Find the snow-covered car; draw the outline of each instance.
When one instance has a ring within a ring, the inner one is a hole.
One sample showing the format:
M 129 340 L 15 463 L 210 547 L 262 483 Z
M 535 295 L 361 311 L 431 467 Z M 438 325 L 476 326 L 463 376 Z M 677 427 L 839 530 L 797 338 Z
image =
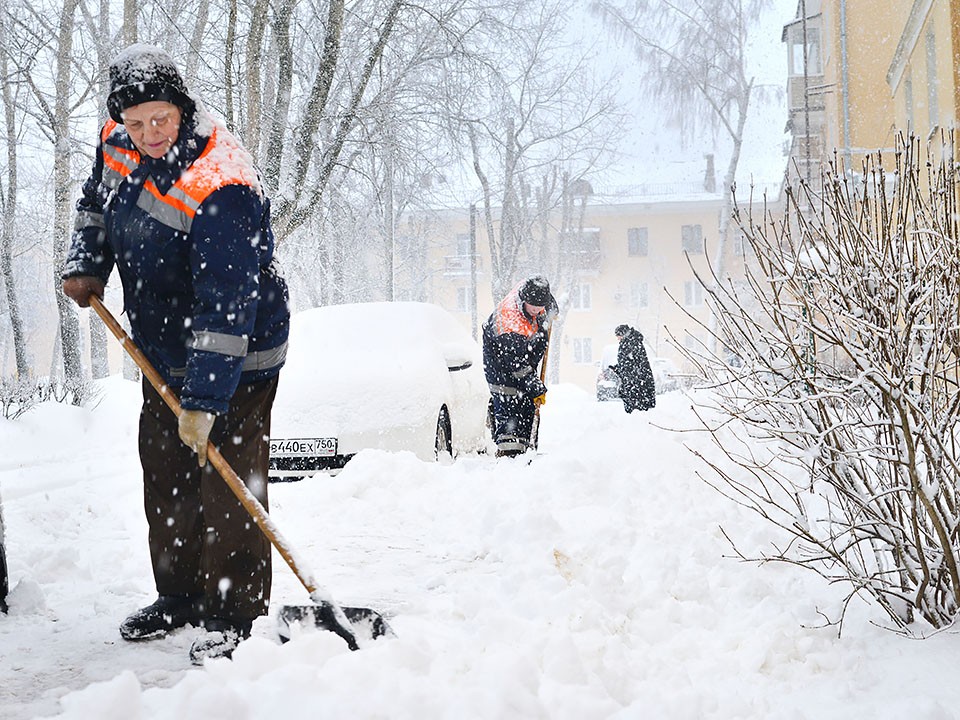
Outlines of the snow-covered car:
M 601 357 L 600 366 L 596 382 L 596 396 L 598 401 L 616 400 L 619 396 L 620 379 L 612 367 L 617 361 L 617 343 L 604 346 Z
M 364 449 L 407 450 L 426 460 L 485 450 L 490 436 L 485 425 L 489 390 L 483 376 L 481 347 L 452 315 L 437 305 L 414 302 L 382 302 L 328 306 L 297 313 L 292 317 L 288 358 L 281 375 L 272 417 L 270 448 L 270 480 L 298 479 L 321 471 L 341 468 L 353 455 Z
M 679 387 L 680 370 L 674 362 L 667 358 L 653 357 L 649 359 L 654 379 L 656 393 L 661 394 L 675 390 Z
M 596 396 L 598 401 L 604 401 L 615 400 L 619 398 L 620 379 L 616 372 L 610 367 L 602 368 L 598 374 L 596 384 Z

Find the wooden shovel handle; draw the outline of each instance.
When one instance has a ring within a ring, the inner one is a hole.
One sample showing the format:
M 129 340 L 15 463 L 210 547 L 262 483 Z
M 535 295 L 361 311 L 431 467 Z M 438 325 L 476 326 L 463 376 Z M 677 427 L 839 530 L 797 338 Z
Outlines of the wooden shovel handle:
M 335 605 L 330 597 L 320 589 L 308 571 L 295 559 L 289 546 L 259 500 L 253 495 L 212 442 L 208 442 L 207 457 L 268 539 L 281 555 L 312 597 L 318 596 L 321 600 Z M 97 296 L 90 295 L 90 305 L 120 342 L 122 346 L 178 418 L 183 412 L 178 398 L 165 381 Z

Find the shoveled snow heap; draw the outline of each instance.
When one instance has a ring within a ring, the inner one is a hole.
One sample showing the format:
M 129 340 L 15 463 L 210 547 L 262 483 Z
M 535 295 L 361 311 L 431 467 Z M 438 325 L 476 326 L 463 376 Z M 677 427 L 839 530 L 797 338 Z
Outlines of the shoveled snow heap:
M 339 476 L 271 486 L 271 515 L 335 598 L 344 604 L 371 605 L 389 614 L 397 636 L 351 654 L 333 633 L 305 632 L 284 646 L 277 643 L 273 618 L 261 618 L 232 661 L 219 660 L 191 670 L 186 652 L 197 631 L 188 627 L 163 640 L 125 644 L 116 633 L 120 619 L 155 596 L 148 558 L 135 439 L 139 386 L 112 377 L 95 409 L 46 404 L 15 421 L 0 420 L 0 481 L 5 505 L 12 590 L 10 616 L 0 616 L 0 718 L 18 720 L 53 714 L 78 719 L 403 718 L 709 719 L 954 718 L 960 703 L 960 687 L 954 678 L 960 640 L 949 631 L 919 643 L 880 629 L 881 615 L 855 601 L 840 639 L 823 618 L 837 616 L 845 590 L 781 564 L 759 567 L 732 559 L 721 526 L 750 551 L 769 543 L 770 534 L 758 519 L 729 503 L 695 477 L 701 466 L 685 445 L 714 457 L 709 438 L 680 430 L 694 427 L 690 398 L 677 392 L 660 397 L 655 411 L 627 416 L 617 402 L 600 403 L 570 386 L 553 387 L 542 417 L 542 454 L 531 462 L 468 456 L 449 466 L 421 462 L 408 453 L 361 452 Z M 274 604 L 306 604 L 306 593 L 277 556 Z

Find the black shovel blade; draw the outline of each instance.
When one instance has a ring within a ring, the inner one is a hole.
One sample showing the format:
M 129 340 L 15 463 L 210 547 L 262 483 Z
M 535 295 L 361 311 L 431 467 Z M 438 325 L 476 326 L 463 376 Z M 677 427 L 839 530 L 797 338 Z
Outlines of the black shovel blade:
M 350 627 L 345 627 L 336 619 L 333 606 L 326 604 L 303 606 L 283 606 L 278 615 L 279 624 L 278 633 L 283 644 L 292 638 L 291 626 L 296 625 L 317 628 L 333 632 L 345 640 L 352 651 L 358 649 L 357 639 L 372 640 L 382 636 L 394 637 L 394 633 L 381 614 L 369 608 L 340 606 L 342 611 L 349 621 Z

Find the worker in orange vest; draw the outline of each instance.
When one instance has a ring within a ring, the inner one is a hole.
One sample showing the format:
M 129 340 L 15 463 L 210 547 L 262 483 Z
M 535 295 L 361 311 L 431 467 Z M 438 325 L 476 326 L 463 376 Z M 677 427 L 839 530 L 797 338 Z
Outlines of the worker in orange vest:
M 557 315 L 557 305 L 546 278 L 537 274 L 515 285 L 497 306 L 483 326 L 483 352 L 485 376 L 490 388 L 493 419 L 493 435 L 498 457 L 514 457 L 534 447 L 531 437 L 538 409 L 545 403 L 547 389 L 537 370 L 547 349 L 549 324 Z

